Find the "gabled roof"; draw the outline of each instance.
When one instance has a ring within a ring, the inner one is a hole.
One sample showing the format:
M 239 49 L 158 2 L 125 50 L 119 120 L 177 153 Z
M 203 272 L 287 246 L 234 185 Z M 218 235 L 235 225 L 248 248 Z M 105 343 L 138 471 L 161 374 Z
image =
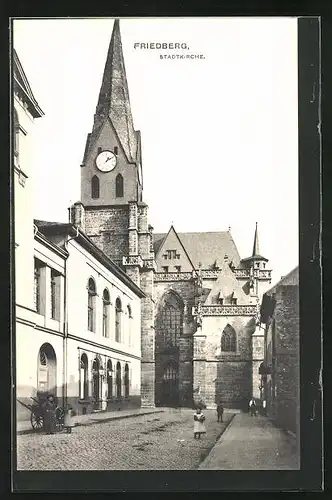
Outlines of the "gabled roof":
M 84 159 L 98 136 L 103 125 L 108 116 L 111 121 L 127 158 L 128 162 L 136 162 L 138 153 L 138 142 L 137 133 L 134 129 L 133 121 L 130 104 L 129 93 L 126 75 L 119 24 L 119 20 L 117 18 L 114 23 L 101 86 L 97 105 L 92 133 L 88 136 Z
M 42 117 L 44 113 L 38 104 L 33 94 L 27 78 L 24 71 L 21 63 L 15 49 L 13 49 L 13 69 L 14 87 L 14 91 L 18 93 L 28 106 L 29 111 L 34 118 Z
M 205 301 L 205 305 L 209 305 L 215 302 L 216 298 L 228 298 L 233 297 L 238 299 L 237 303 L 241 305 L 245 305 L 250 303 L 250 298 L 243 290 L 241 285 L 234 274 L 229 267 L 228 263 L 224 262 L 221 268 L 221 272 L 218 276 L 217 280 L 215 281 L 211 290 Z
M 173 232 L 181 247 L 185 253 L 190 265 L 191 265 L 194 270 L 195 268 L 195 267 L 187 251 L 187 250 L 183 244 L 183 243 L 180 238 L 173 225 L 172 224 L 168 232 L 162 239 L 158 248 L 158 250 L 156 253 L 156 259 L 158 256 L 159 252 L 160 252 L 163 245 L 167 240 L 168 236 Z
M 177 233 L 180 240 L 195 268 L 198 269 L 200 263 L 202 269 L 208 269 L 213 267 L 215 261 L 223 262 L 225 255 L 227 255 L 229 264 L 232 261 L 236 268 L 241 260 L 235 244 L 229 231 L 224 232 L 201 232 Z M 154 248 L 155 254 L 157 254 L 165 237 L 165 233 L 156 233 L 153 235 L 154 243 Z
M 268 295 L 272 295 L 276 292 L 280 285 L 281 286 L 290 286 L 299 285 L 299 268 L 297 265 L 295 268 L 286 275 L 281 278 L 273 287 L 266 292 L 264 292 Z
M 67 234 L 71 236 L 76 237 L 78 242 L 95 258 L 119 279 L 140 298 L 145 297 L 144 293 L 128 276 L 122 269 L 101 250 L 92 241 L 82 230 L 70 223 L 61 223 L 38 220 L 33 221 L 38 228 L 46 237 L 50 237 L 53 235 L 61 235 L 65 236 Z

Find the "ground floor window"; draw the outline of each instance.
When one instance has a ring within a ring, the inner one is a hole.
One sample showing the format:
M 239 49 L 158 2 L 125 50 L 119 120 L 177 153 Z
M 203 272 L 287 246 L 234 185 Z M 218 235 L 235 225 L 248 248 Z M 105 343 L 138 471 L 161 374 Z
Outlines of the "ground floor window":
M 107 395 L 108 399 L 112 398 L 113 394 L 113 375 L 112 362 L 110 359 L 107 364 Z
M 121 396 L 121 367 L 120 362 L 117 362 L 116 371 L 116 388 L 117 394 L 116 394 L 119 399 Z
M 38 354 L 38 369 L 37 378 L 38 392 L 45 393 L 52 393 L 55 397 L 57 388 L 56 375 L 56 370 L 57 366 L 56 359 L 56 355 L 54 349 L 51 344 L 45 342 L 41 347 Z
M 84 400 L 88 398 L 88 361 L 87 356 L 86 354 L 82 354 L 80 361 L 80 386 L 79 397 Z
M 125 384 L 125 397 L 129 397 L 130 380 L 129 375 L 129 367 L 127 363 L 125 366 L 125 367 L 124 386 Z

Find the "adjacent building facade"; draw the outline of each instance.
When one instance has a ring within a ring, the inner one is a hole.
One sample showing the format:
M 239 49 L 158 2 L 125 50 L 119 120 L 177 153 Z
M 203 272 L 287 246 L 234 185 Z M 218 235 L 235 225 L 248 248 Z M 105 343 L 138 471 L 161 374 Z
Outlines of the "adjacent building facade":
M 283 278 L 272 288 L 264 294 L 261 307 L 261 320 L 265 325 L 265 350 L 264 361 L 260 370 L 264 397 L 267 402 L 268 415 L 275 420 L 280 427 L 287 429 L 299 436 L 300 420 L 300 389 L 299 358 L 300 354 L 299 311 L 299 269 L 297 267 Z
M 141 380 L 141 301 L 145 296 L 141 289 L 79 229 L 72 224 L 58 224 L 33 219 L 33 158 L 31 154 L 31 141 L 33 120 L 44 115 L 33 95 L 16 52 L 14 52 L 14 122 L 15 142 L 14 147 L 15 199 L 15 280 L 16 314 L 15 341 L 17 416 L 19 420 L 31 417 L 25 405 L 33 403 L 31 398 L 41 398 L 50 393 L 54 394 L 59 405 L 71 405 L 78 414 L 101 410 L 140 406 Z

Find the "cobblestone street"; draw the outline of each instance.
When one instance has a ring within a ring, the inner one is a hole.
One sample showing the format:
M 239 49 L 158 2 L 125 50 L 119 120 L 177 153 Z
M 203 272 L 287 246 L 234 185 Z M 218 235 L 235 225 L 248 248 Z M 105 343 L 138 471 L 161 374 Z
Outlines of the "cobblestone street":
M 97 423 L 87 426 L 79 426 L 74 428 L 71 434 L 61 433 L 53 435 L 47 435 L 40 433 L 32 433 L 17 436 L 17 470 L 125 470 L 129 469 L 152 470 L 156 469 L 181 470 L 197 469 L 202 461 L 204 460 L 234 414 L 224 413 L 224 424 L 216 422 L 216 412 L 212 410 L 205 410 L 207 434 L 199 440 L 193 439 L 193 411 L 188 409 L 172 409 L 167 411 L 153 415 L 148 415 Z

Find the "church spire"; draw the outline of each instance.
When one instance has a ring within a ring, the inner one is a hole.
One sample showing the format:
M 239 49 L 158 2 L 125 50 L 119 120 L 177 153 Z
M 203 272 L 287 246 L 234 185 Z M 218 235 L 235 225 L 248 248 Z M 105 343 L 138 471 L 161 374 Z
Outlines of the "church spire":
M 258 230 L 258 223 L 256 222 L 255 232 L 254 239 L 253 249 L 252 256 L 256 256 L 260 255 L 259 251 L 259 247 Z
M 125 69 L 120 30 L 119 20 L 115 19 L 111 38 L 108 51 L 94 120 L 93 130 L 89 142 L 90 147 L 98 135 L 101 128 L 107 117 L 111 120 L 127 158 L 129 162 L 136 161 L 138 153 L 138 134 L 134 129 L 129 97 L 129 93 Z

